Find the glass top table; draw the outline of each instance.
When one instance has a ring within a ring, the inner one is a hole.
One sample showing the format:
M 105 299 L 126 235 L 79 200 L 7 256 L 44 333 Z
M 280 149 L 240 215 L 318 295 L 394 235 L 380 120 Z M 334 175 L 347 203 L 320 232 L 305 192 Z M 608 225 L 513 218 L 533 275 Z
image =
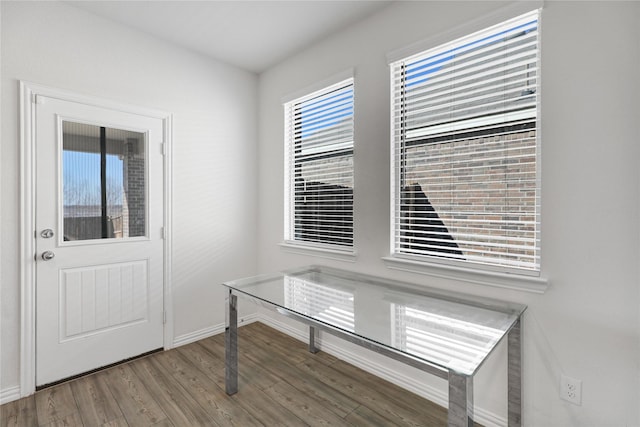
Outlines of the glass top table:
M 237 296 L 247 298 L 260 305 L 309 325 L 309 350 L 316 353 L 315 338 L 318 329 L 448 380 L 449 384 L 449 409 L 448 422 L 450 426 L 473 425 L 473 377 L 484 361 L 503 338 L 508 337 L 508 426 L 519 426 L 521 422 L 521 339 L 520 335 L 521 317 L 527 306 L 493 299 L 477 297 L 380 278 L 322 266 L 308 266 L 275 273 L 225 282 L 223 286 L 228 287 L 226 337 L 226 390 L 228 394 L 237 393 Z

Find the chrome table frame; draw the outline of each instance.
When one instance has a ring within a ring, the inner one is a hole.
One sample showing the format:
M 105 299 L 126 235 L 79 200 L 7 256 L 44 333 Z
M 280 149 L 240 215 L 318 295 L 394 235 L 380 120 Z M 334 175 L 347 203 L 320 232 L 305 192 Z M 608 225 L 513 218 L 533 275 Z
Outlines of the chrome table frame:
M 228 287 L 226 302 L 225 351 L 225 385 L 227 395 L 234 395 L 238 390 L 237 294 L 256 303 L 309 326 L 309 351 L 315 354 L 318 350 L 315 344 L 316 331 L 321 330 L 345 340 L 444 379 L 448 381 L 448 427 L 472 427 L 474 423 L 473 406 L 473 375 L 462 374 L 428 362 L 345 331 L 300 315 L 287 309 L 251 296 Z M 507 333 L 508 361 L 508 427 L 520 427 L 522 423 L 522 403 L 521 370 L 522 352 L 521 315 Z

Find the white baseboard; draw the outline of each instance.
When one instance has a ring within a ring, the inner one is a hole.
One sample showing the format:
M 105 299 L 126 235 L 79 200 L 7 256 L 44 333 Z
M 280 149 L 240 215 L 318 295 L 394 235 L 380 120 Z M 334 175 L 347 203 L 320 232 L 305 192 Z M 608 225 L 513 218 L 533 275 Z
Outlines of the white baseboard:
M 367 358 L 361 354 L 357 354 L 346 350 L 341 346 L 328 341 L 323 341 L 320 336 L 316 342 L 316 346 L 322 350 L 342 360 L 390 382 L 444 407 L 448 407 L 448 394 L 444 391 L 420 382 L 413 378 Z M 264 314 L 258 314 L 257 320 L 305 343 L 308 341 L 308 333 Z M 477 407 L 474 408 L 475 421 L 487 427 L 507 427 L 507 419 Z
M 222 324 L 215 325 L 192 332 L 175 337 L 172 344 L 172 348 L 184 345 L 222 333 L 225 331 L 225 323 L 220 323 Z M 250 315 L 244 316 L 238 319 L 238 326 L 251 323 L 258 320 L 258 317 L 255 313 Z
M 20 399 L 21 395 L 19 386 L 16 386 L 7 388 L 0 390 L 0 405 L 16 400 Z
M 181 346 L 198 341 L 223 332 L 225 331 L 225 324 L 219 324 L 192 332 L 175 337 L 171 347 L 173 348 Z

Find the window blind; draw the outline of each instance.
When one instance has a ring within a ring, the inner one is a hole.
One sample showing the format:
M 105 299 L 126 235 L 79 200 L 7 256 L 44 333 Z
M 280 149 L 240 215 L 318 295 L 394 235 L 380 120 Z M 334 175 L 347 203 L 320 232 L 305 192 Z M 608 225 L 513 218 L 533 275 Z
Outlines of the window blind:
M 285 241 L 344 249 L 353 248 L 353 125 L 354 101 L 353 79 L 348 79 L 307 96 L 285 104 L 286 174 L 285 181 Z
M 489 269 L 538 272 L 540 265 L 539 246 L 539 181 L 538 153 L 539 67 L 538 10 L 413 56 L 391 63 L 393 158 L 394 172 L 392 218 L 392 250 L 395 255 L 455 264 L 482 266 Z

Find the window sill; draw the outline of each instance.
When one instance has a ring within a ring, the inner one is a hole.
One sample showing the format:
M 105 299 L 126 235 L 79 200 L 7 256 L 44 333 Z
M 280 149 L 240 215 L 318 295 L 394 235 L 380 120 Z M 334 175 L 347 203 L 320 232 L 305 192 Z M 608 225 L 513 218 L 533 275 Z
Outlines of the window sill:
M 283 242 L 278 245 L 287 252 L 318 257 L 347 262 L 355 262 L 356 258 L 356 254 L 355 250 L 345 250 L 335 249 L 298 244 L 290 242 Z
M 427 275 L 435 277 L 460 281 L 489 286 L 543 294 L 549 286 L 548 279 L 544 278 L 496 272 L 477 270 L 420 261 L 391 256 L 382 258 L 388 268 L 398 270 Z

